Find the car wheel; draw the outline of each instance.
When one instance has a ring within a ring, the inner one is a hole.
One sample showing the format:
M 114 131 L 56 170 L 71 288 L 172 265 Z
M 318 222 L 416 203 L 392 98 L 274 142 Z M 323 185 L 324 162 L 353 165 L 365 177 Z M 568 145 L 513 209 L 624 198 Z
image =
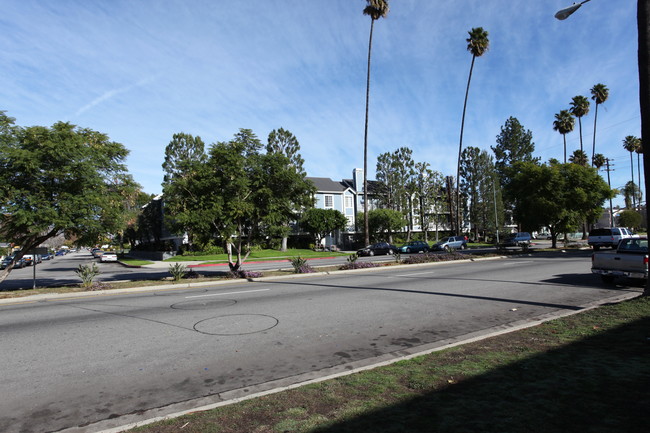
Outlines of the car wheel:
M 444 246 L 444 251 L 449 252 L 450 252 L 450 247 L 447 245 Z
M 368 255 L 370 256 L 374 256 L 374 251 L 370 250 L 372 251 L 369 251 Z
M 467 245 L 466 244 L 462 244 L 461 247 L 462 251 L 463 250 L 467 248 Z
M 594 245 L 593 248 L 594 251 L 597 251 L 601 248 L 598 246 Z
M 392 249 L 389 249 L 387 253 L 388 255 L 392 255 L 394 254 Z
M 614 282 L 615 278 L 614 276 L 610 275 L 601 275 L 601 278 L 603 282 L 607 284 L 611 284 Z
M 410 248 L 407 248 L 406 251 L 406 253 L 411 253 L 412 252 Z

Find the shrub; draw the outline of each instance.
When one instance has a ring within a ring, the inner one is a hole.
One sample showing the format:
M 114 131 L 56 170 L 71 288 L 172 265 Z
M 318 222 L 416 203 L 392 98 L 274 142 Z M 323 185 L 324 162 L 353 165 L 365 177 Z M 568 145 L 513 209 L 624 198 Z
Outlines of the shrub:
M 290 261 L 294 269 L 294 273 L 312 273 L 316 271 L 307 263 L 307 260 L 301 257 L 294 257 L 290 259 Z
M 238 271 L 231 271 L 226 274 L 226 278 L 234 279 L 243 278 L 245 279 L 250 278 L 258 278 L 263 277 L 263 273 L 254 271 L 250 271 L 240 270 Z
M 417 264 L 433 262 L 448 261 L 466 259 L 468 258 L 468 255 L 464 255 L 454 251 L 443 254 L 436 254 L 428 253 L 408 256 L 403 262 L 405 264 Z
M 173 281 L 180 281 L 183 277 L 185 274 L 187 269 L 186 266 L 177 262 L 177 263 L 174 264 L 169 266 L 168 271 L 172 276 L 173 277 Z
M 371 262 L 363 262 L 353 261 L 355 262 L 350 262 L 341 266 L 339 269 L 342 270 L 360 269 L 377 267 L 381 265 Z
M 81 265 L 74 271 L 77 275 L 82 281 L 81 286 L 84 288 L 89 288 L 93 285 L 93 281 L 96 276 L 100 273 L 95 263 L 92 263 L 92 265 Z

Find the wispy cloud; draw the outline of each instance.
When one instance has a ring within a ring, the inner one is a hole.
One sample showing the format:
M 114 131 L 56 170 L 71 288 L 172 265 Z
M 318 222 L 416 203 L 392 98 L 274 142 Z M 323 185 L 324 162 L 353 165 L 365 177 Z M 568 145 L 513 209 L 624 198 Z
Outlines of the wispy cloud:
M 110 100 L 117 95 L 129 92 L 130 91 L 135 88 L 143 86 L 149 83 L 155 79 L 155 76 L 151 76 L 143 79 L 133 84 L 120 88 L 107 91 L 100 96 L 96 98 L 92 101 L 79 109 L 75 112 L 74 116 L 77 117 L 83 114 L 98 105 Z

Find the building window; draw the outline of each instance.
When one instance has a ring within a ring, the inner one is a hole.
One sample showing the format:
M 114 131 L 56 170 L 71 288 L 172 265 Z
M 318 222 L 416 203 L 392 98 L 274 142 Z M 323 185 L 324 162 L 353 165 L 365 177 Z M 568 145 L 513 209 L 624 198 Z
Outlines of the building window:
M 351 196 L 345 196 L 345 207 L 348 208 L 353 208 L 353 197 Z
M 333 196 L 329 195 L 325 195 L 324 198 L 324 202 L 325 208 L 333 208 Z

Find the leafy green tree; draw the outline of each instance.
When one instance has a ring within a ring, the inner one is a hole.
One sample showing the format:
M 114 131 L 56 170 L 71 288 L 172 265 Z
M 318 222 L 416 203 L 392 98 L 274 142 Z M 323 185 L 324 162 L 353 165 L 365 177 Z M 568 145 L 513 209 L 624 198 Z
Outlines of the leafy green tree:
M 431 170 L 429 164 L 425 162 L 417 162 L 414 167 L 415 173 L 414 179 L 415 187 L 415 192 L 414 196 L 419 210 L 418 214 L 420 227 L 424 234 L 424 238 L 428 243 L 428 230 L 432 222 L 435 222 L 438 209 L 438 200 L 442 195 L 444 179 L 441 173 Z
M 525 230 L 533 231 L 545 226 L 549 228 L 552 238 L 553 249 L 556 247 L 557 234 L 576 229 L 584 221 L 595 222 L 602 213 L 602 206 L 605 200 L 613 196 L 613 192 L 593 168 L 575 164 L 563 164 L 539 165 L 529 162 L 522 162 L 514 164 L 510 183 L 506 187 L 507 194 L 514 199 L 515 206 L 514 211 L 516 220 L 520 222 Z
M 69 238 L 76 238 L 79 243 L 93 243 L 106 233 L 114 234 L 125 229 L 126 222 L 123 216 L 125 210 L 135 199 L 140 189 L 129 174 L 124 163 L 129 151 L 121 144 L 111 141 L 105 134 L 86 128 L 80 128 L 69 123 L 59 122 L 50 127 L 37 126 L 22 128 L 13 125 L 15 120 L 0 112 L 0 237 L 20 245 L 22 249 L 18 257 L 49 239 L 62 234 Z M 13 267 L 9 266 L 0 275 L 0 281 L 4 280 Z
M 501 197 L 501 187 L 498 183 L 495 165 L 491 156 L 487 151 L 474 147 L 467 147 L 463 152 L 461 166 L 461 190 L 468 201 L 467 205 L 471 230 L 475 233 L 475 238 L 479 238 L 480 233 L 485 236 L 487 232 L 491 233 L 498 227 L 503 226 L 503 203 Z
M 529 161 L 536 162 L 540 159 L 532 156 L 536 146 L 532 140 L 532 132 L 523 127 L 517 118 L 510 116 L 501 128 L 500 134 L 496 138 L 496 146 L 491 147 L 495 157 L 495 168 L 502 184 L 507 183 L 506 168 L 518 161 Z
M 642 223 L 642 215 L 636 211 L 630 210 L 624 210 L 619 216 L 618 222 L 620 227 L 627 227 L 631 228 L 636 229 L 640 227 Z
M 172 139 L 165 149 L 165 158 L 162 166 L 164 171 L 163 192 L 166 216 L 165 222 L 169 230 L 174 233 L 187 233 L 190 248 L 193 249 L 195 234 L 191 227 L 197 227 L 192 221 L 199 216 L 192 209 L 192 202 L 201 201 L 201 197 L 196 195 L 192 187 L 194 179 L 200 171 L 207 158 L 205 151 L 205 146 L 201 138 L 184 133 L 178 133 L 173 135 Z
M 595 103 L 594 134 L 593 132 L 592 158 L 592 165 L 594 156 L 595 157 L 596 153 L 595 149 L 596 145 L 596 129 L 597 123 L 598 109 L 599 105 L 603 104 L 608 98 L 609 94 L 609 89 L 603 84 L 600 83 L 593 86 L 591 90 L 592 99 Z
M 466 40 L 468 44 L 467 49 L 472 55 L 471 67 L 470 68 L 464 103 L 461 125 L 458 156 L 457 161 L 457 174 L 456 172 L 457 183 L 460 184 L 460 169 L 462 146 L 466 108 L 475 59 L 482 56 L 489 48 L 489 43 L 488 32 L 481 27 L 477 27 L 468 32 L 469 36 Z M 460 235 L 460 212 L 456 212 L 456 230 Z M 456 194 L 456 209 L 460 209 L 460 189 L 457 187 Z
M 368 120 L 369 106 L 370 80 L 372 41 L 374 26 L 374 22 L 380 18 L 385 18 L 389 11 L 389 5 L 387 0 L 366 0 L 367 4 L 362 13 L 371 17 L 371 24 L 368 48 L 367 73 L 366 101 L 365 110 L 364 145 L 364 177 L 363 181 L 364 201 L 364 223 L 365 243 L 369 244 L 368 200 L 368 188 L 367 177 L 368 169 L 367 165 L 368 135 Z
M 369 212 L 369 220 L 371 232 L 376 238 L 376 240 L 381 240 L 386 239 L 389 243 L 393 242 L 392 234 L 395 232 L 400 231 L 407 223 L 402 213 L 398 211 L 390 209 L 374 209 Z
M 567 161 L 566 144 L 566 135 L 574 130 L 575 120 L 573 116 L 569 110 L 561 110 L 560 113 L 555 114 L 555 119 L 553 123 L 553 129 L 558 132 L 563 136 L 564 150 L 564 163 L 568 162 Z
M 406 147 L 402 147 L 391 153 L 387 152 L 379 155 L 376 168 L 377 185 L 375 195 L 378 201 L 380 207 L 401 211 L 405 214 L 408 214 L 409 198 L 407 187 L 414 175 L 414 168 L 415 164 L 412 157 L 412 150 Z
M 284 155 L 290 160 L 290 163 L 297 173 L 303 173 L 304 171 L 303 167 L 304 161 L 300 154 L 300 145 L 296 137 L 290 131 L 280 128 L 279 129 L 271 131 L 268 136 L 266 148 L 266 153 L 276 153 Z
M 328 209 L 310 208 L 305 211 L 300 221 L 301 228 L 314 236 L 316 246 L 320 246 L 323 238 L 324 238 L 329 234 L 337 230 L 344 230 L 348 222 L 346 217 L 340 211 L 333 209 Z
M 590 104 L 588 98 L 581 95 L 579 95 L 572 98 L 570 111 L 572 115 L 578 119 L 580 139 L 580 150 L 583 150 L 582 130 L 581 123 L 581 118 L 585 116 L 589 113 Z
M 266 153 L 259 156 L 260 163 L 253 177 L 254 197 L 258 214 L 255 222 L 261 225 L 260 230 L 270 237 L 278 237 L 282 239 L 281 250 L 287 251 L 287 240 L 291 230 L 290 223 L 297 220 L 301 211 L 306 208 L 313 206 L 313 199 L 316 189 L 312 182 L 306 179 L 306 174 L 302 169 L 302 159 L 299 152 L 300 148 L 298 141 L 289 131 L 281 129 L 271 133 L 266 148 Z
M 237 273 L 250 253 L 250 246 L 255 234 L 253 223 L 259 215 L 260 209 L 256 208 L 253 198 L 255 190 L 254 177 L 255 166 L 259 163 L 259 151 L 263 146 L 255 134 L 249 129 L 240 129 L 233 139 L 227 142 L 218 142 L 212 145 L 209 150 L 206 170 L 202 171 L 203 200 L 209 204 L 207 209 L 211 224 L 221 239 L 225 242 L 230 270 Z M 237 259 L 233 261 L 233 248 Z

